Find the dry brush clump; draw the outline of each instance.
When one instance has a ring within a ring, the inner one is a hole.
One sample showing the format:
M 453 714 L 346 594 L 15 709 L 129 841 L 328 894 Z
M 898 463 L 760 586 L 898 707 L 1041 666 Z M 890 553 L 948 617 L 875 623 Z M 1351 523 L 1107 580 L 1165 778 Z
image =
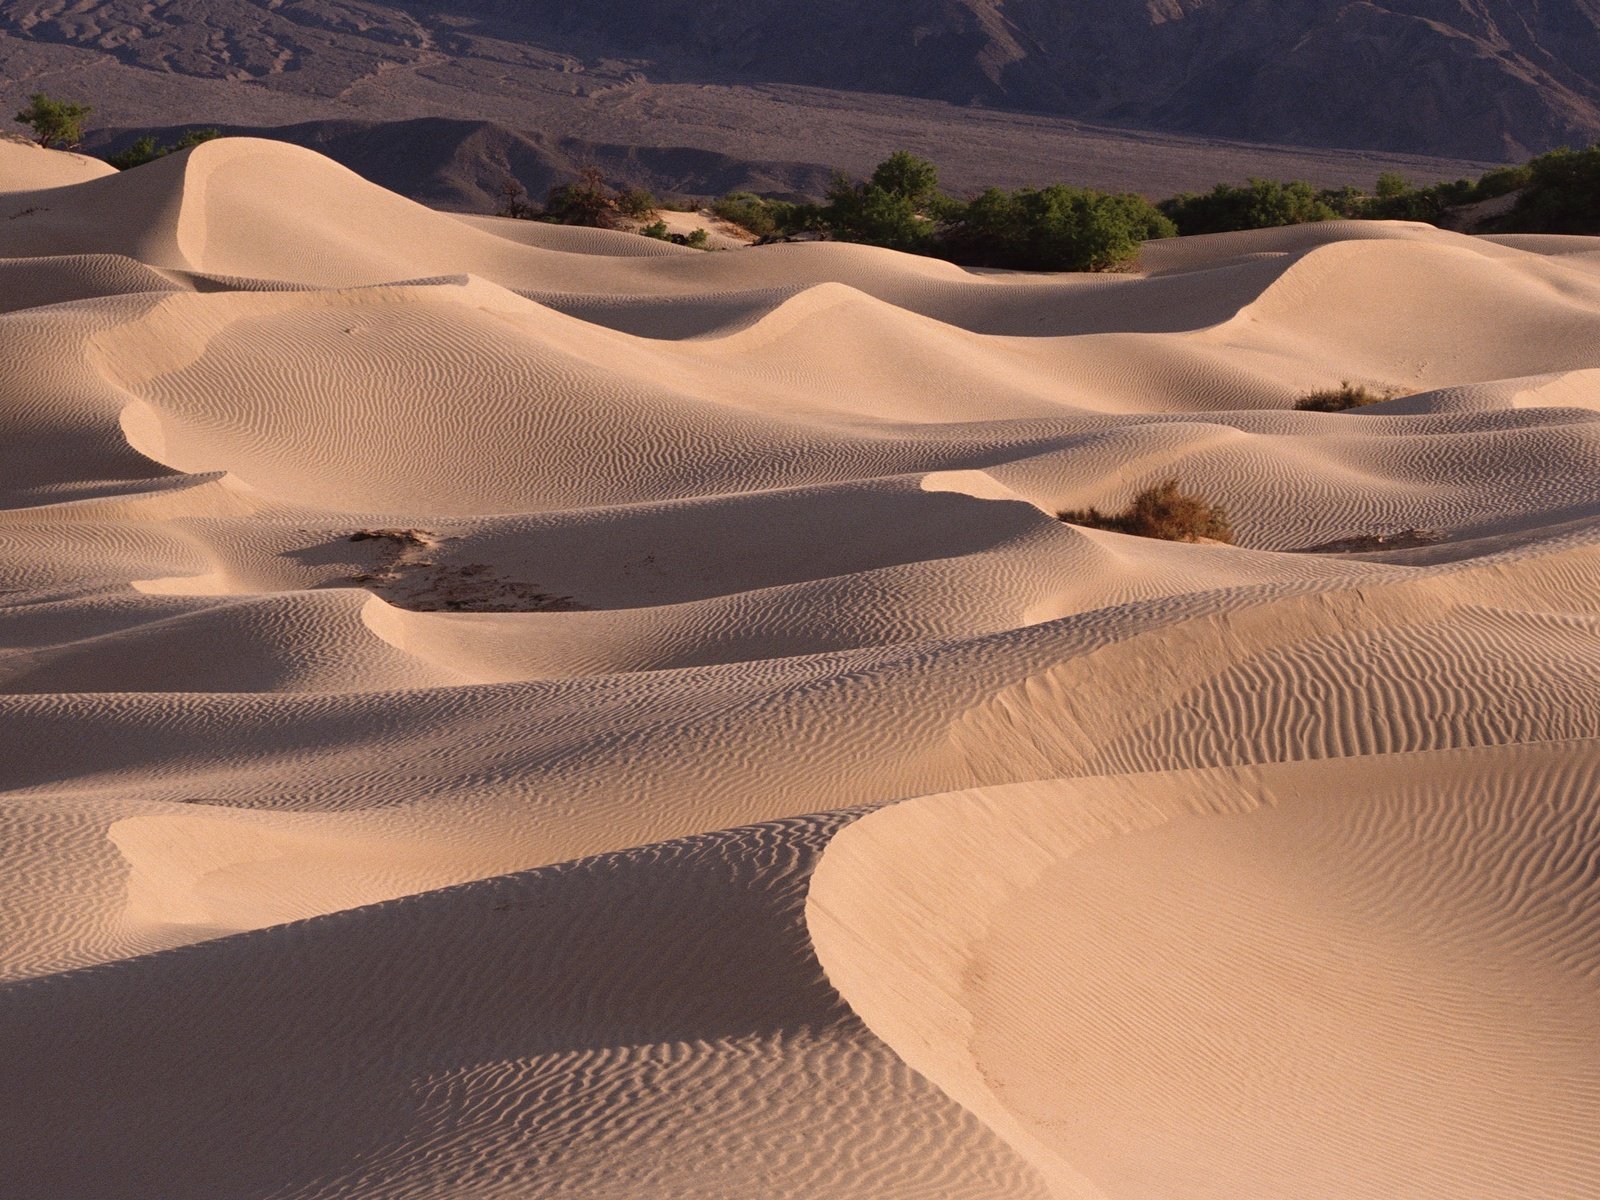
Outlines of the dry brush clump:
M 1232 544 L 1234 535 L 1225 510 L 1200 496 L 1182 491 L 1178 479 L 1168 479 L 1140 492 L 1122 513 L 1104 513 L 1096 508 L 1062 511 L 1057 518 L 1066 523 L 1145 537 L 1186 542 L 1205 540 Z
M 1295 410 L 1324 413 L 1341 412 L 1391 399 L 1397 395 L 1396 391 L 1388 389 L 1380 391 L 1344 380 L 1337 388 L 1320 389 L 1306 394 L 1299 398 L 1294 405 Z

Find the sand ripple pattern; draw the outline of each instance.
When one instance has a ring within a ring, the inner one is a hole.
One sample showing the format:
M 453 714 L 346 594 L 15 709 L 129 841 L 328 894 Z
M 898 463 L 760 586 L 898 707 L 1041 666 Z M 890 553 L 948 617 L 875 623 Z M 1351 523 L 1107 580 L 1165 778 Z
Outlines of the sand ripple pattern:
M 863 246 L 795 245 L 710 254 L 428 212 L 300 148 L 224 138 L 119 175 L 1 142 L 0 298 L 0 1022 L 8 1067 L 0 1104 L 0 1191 L 19 1197 L 571 1198 L 1578 1200 L 1600 1194 L 1600 757 L 1600 241 L 1470 238 L 1417 225 L 1344 223 L 1151 245 L 1139 274 L 1104 278 L 983 274 Z M 1114 505 L 1168 476 L 1227 505 L 1238 545 L 1163 543 L 1061 524 L 1059 509 Z M 1354 414 L 1297 413 L 1294 397 L 1349 378 L 1403 394 Z M 1407 549 L 1303 553 L 1304 548 L 1417 528 L 1434 535 Z

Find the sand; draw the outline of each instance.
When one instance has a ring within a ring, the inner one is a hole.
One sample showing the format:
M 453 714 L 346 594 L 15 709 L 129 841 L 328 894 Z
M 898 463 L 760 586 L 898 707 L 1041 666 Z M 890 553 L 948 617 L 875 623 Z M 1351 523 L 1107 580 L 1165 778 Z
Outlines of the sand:
M 981 273 L 868 247 L 812 244 L 701 252 L 634 236 L 435 214 L 303 149 L 228 138 L 120 175 L 16 143 L 0 143 L 0 1016 L 6 1050 L 0 1167 L 6 1197 L 1225 1198 L 1590 1198 L 1600 1191 L 1600 528 L 1600 239 L 1474 239 L 1407 223 L 1339 223 L 1148 245 L 1137 273 L 1095 277 Z M 1226 505 L 1237 545 L 1165 543 L 1062 524 L 1059 509 L 1116 505 L 1167 476 Z M 1352 414 L 1294 412 L 1297 395 L 1349 379 L 1400 394 Z M 1433 535 L 1402 549 L 1303 551 L 1410 529 Z

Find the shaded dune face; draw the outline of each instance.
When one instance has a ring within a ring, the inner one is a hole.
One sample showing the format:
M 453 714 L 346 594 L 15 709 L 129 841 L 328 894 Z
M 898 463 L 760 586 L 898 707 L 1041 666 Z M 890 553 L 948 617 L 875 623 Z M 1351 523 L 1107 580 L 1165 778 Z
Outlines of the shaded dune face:
M 1139 273 L 1116 278 L 990 274 L 849 244 L 641 254 L 631 234 L 501 236 L 385 193 L 304 149 L 228 138 L 114 177 L 23 146 L 27 175 L 0 241 L 0 1025 L 12 1053 L 0 1169 L 17 1196 L 584 1197 L 1589 1197 L 1600 1189 L 1594 747 L 1600 736 L 1600 241 L 1467 238 L 1416 225 L 1341 223 L 1150 245 Z M 1057 521 L 1062 509 L 1115 508 L 1167 477 L 1226 507 L 1237 544 L 1158 542 Z M 1295 397 L 1347 378 L 1401 394 L 1355 413 L 1296 412 Z

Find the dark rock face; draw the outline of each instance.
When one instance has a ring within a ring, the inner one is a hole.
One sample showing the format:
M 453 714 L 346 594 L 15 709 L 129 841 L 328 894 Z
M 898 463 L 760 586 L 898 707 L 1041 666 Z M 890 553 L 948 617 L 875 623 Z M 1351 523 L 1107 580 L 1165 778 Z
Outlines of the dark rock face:
M 851 0 L 810 0 L 804 4 L 723 3 L 716 0 L 582 0 L 455 0 L 449 8 L 500 37 L 534 44 L 605 47 L 688 77 L 760 79 L 992 104 L 1258 140 L 1371 147 L 1469 157 L 1514 156 L 1600 136 L 1600 4 L 1593 0 L 996 0 L 913 0 L 866 6 Z
M 1600 138 L 1600 0 L 895 0 L 891 3 L 694 0 L 289 0 L 271 7 L 244 0 L 0 0 L 0 38 L 99 53 L 151 72 L 248 83 L 257 88 L 338 102 L 353 88 L 405 77 L 407 85 L 489 96 L 509 73 L 546 72 L 576 93 L 598 93 L 634 78 L 660 83 L 775 83 L 922 97 L 1226 137 L 1499 160 Z
M 381 122 L 338 120 L 306 122 L 283 126 L 218 125 L 224 135 L 267 137 L 312 148 L 386 188 L 439 209 L 490 214 L 504 205 L 504 182 L 512 179 L 540 204 L 551 187 L 574 179 L 585 166 L 598 166 L 609 179 L 645 187 L 660 194 L 715 195 L 742 189 L 796 197 L 823 192 L 830 172 L 816 164 L 742 159 L 699 148 L 632 146 L 514 131 L 489 122 L 437 117 Z M 140 134 L 152 134 L 160 144 L 171 144 L 192 126 L 183 125 L 133 131 L 101 130 L 89 136 L 83 149 L 105 155 L 123 150 Z

